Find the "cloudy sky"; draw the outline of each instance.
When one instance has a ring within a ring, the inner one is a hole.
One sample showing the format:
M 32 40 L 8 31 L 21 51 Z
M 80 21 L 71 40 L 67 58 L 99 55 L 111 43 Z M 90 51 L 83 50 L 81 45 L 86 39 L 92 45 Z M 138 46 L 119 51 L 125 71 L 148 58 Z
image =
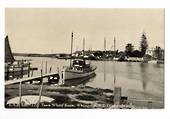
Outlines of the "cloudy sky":
M 11 46 L 13 52 L 34 53 L 58 53 L 62 52 L 69 53 L 70 51 L 71 31 L 74 33 L 74 46 L 73 50 L 75 51 L 76 49 L 81 50 L 83 46 L 83 37 L 85 37 L 85 49 L 100 50 L 104 50 L 104 36 L 106 39 L 106 50 L 113 50 L 112 45 L 113 47 L 114 37 L 116 38 L 116 49 L 123 50 L 127 43 L 132 43 L 138 50 L 141 36 L 144 31 L 147 36 L 148 40 L 149 48 L 152 48 L 156 46 L 160 46 L 164 49 L 164 9 L 107 9 L 82 9 L 46 8 L 42 9 L 28 8 L 6 8 L 5 13 L 5 34 L 9 36 L 9 39 Z

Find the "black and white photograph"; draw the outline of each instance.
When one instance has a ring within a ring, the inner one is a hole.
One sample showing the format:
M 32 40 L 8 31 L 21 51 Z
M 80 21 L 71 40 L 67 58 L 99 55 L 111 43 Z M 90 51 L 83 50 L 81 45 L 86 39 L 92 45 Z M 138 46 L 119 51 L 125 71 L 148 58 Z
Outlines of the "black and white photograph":
M 5 94 L 4 105 L 7 109 L 25 108 L 56 109 L 143 109 L 165 109 L 164 101 L 165 93 L 164 65 L 165 57 L 165 9 L 161 8 L 5 8 L 5 30 L 4 43 L 5 47 L 4 70 Z

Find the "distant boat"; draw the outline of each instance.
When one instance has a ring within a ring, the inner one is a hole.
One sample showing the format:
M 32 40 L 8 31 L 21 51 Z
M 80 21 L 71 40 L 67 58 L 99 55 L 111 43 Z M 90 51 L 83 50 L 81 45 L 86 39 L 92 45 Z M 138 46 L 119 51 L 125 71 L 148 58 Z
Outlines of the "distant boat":
M 153 64 L 157 64 L 157 60 L 152 60 L 148 61 L 148 63 Z
M 148 61 L 148 63 L 155 64 L 164 64 L 164 60 L 150 60 L 152 61 Z
M 62 79 L 66 80 L 77 79 L 88 77 L 90 77 L 95 74 L 96 67 L 91 65 L 90 63 L 87 63 L 85 59 L 84 60 L 84 56 L 82 59 L 74 59 L 71 61 L 70 59 L 70 66 L 68 67 L 63 68 L 62 73 Z M 71 54 L 72 54 L 73 38 L 73 33 L 72 33 L 71 48 Z M 83 43 L 83 49 L 84 47 L 84 41 Z M 84 49 L 83 50 L 84 52 Z
M 164 64 L 164 60 L 157 60 L 157 64 Z

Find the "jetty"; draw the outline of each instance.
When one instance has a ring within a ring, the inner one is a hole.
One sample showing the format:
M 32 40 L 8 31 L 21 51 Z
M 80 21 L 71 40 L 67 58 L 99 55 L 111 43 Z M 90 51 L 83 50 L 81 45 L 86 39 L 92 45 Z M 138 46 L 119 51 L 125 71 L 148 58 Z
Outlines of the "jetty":
M 56 77 L 60 78 L 59 77 L 59 73 L 57 72 L 53 72 L 55 73 L 50 73 L 42 75 L 43 76 L 39 75 L 41 76 L 29 77 L 20 79 L 12 80 L 5 81 L 5 86 L 15 84 L 17 84 L 21 82 L 21 83 L 25 82 L 36 81 L 42 81 L 43 78 L 54 79 Z

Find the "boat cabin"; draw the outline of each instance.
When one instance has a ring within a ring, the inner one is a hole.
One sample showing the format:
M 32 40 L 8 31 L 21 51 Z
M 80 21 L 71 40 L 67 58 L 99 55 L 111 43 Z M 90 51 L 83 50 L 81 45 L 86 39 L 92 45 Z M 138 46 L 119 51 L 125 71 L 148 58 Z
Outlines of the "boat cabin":
M 73 60 L 73 66 L 77 66 L 84 67 L 85 65 L 85 61 L 80 59 L 75 59 L 77 60 Z
M 88 64 L 84 61 L 86 60 L 80 59 L 75 59 L 77 60 L 73 60 L 72 69 L 82 71 L 85 69 L 90 67 L 90 64 Z

